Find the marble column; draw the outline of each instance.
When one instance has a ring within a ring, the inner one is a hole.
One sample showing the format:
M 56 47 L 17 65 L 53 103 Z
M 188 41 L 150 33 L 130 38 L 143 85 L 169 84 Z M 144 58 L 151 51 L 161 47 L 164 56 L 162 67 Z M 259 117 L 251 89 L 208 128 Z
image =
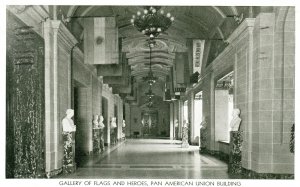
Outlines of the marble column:
M 57 174 L 62 171 L 64 153 L 63 155 L 63 145 L 64 143 L 62 135 L 61 120 L 65 114 L 65 109 L 70 108 L 71 106 L 71 48 L 78 42 L 75 38 L 62 22 L 58 20 L 48 20 L 43 23 L 43 33 L 45 44 L 45 127 L 46 131 L 45 135 L 46 141 L 46 168 L 47 176 L 50 177 Z

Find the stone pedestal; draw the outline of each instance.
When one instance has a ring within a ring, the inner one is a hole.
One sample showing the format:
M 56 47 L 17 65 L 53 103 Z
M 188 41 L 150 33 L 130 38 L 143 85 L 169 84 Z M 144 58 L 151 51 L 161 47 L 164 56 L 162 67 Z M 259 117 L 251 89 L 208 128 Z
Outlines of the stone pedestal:
M 101 153 L 103 153 L 105 149 L 104 144 L 104 130 L 102 129 L 99 130 L 100 143 L 100 147 Z
M 242 132 L 238 131 L 231 131 L 230 134 L 230 148 L 229 159 L 228 172 L 236 174 L 241 173 L 242 168 L 241 155 L 242 135 L 241 137 Z
M 125 127 L 123 127 L 122 130 L 122 140 L 125 140 L 126 139 L 125 132 Z
M 111 140 L 111 144 L 113 145 L 117 143 L 117 128 L 113 128 L 112 130 L 111 128 L 111 135 L 110 136 Z
M 206 149 L 207 139 L 207 130 L 202 128 L 200 130 L 200 144 L 199 149 L 200 153 L 204 153 L 208 151 Z
M 183 128 L 182 137 L 182 143 L 181 147 L 184 148 L 188 148 L 189 147 L 188 138 L 188 128 L 186 127 Z
M 100 145 L 100 140 L 101 142 L 100 137 L 101 139 L 100 134 L 100 129 L 95 129 L 94 127 L 93 132 L 93 154 L 99 154 L 101 152 Z
M 75 156 L 75 132 L 63 132 L 64 150 L 63 167 L 63 173 L 65 174 L 74 173 L 76 169 Z
M 175 127 L 175 140 L 176 140 L 180 139 L 178 137 L 178 127 Z

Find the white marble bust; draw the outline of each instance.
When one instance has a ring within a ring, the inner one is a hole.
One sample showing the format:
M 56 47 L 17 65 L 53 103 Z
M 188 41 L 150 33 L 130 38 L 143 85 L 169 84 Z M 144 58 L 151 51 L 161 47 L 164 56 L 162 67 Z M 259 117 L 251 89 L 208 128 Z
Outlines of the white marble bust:
M 74 110 L 70 109 L 67 109 L 66 113 L 66 117 L 62 120 L 63 130 L 63 132 L 75 132 L 76 130 L 76 126 L 74 124 L 73 120 L 71 119 L 74 115 Z
M 241 118 L 239 117 L 240 111 L 240 110 L 236 108 L 237 109 L 233 109 L 232 117 L 233 115 L 233 117 L 230 123 L 230 131 L 238 131 L 239 129 L 240 124 L 241 122 Z
M 116 128 L 117 127 L 116 122 L 116 117 L 112 117 L 111 122 L 111 128 Z
M 203 120 L 200 125 L 200 129 L 206 129 L 207 125 L 207 117 L 205 116 L 204 115 Z
M 104 119 L 102 115 L 100 115 L 99 124 L 99 128 L 102 129 L 105 127 L 104 122 L 103 124 Z
M 175 118 L 174 123 L 175 128 L 179 127 L 178 126 L 178 120 L 176 119 Z
M 99 129 L 100 127 L 100 125 L 98 121 L 99 116 L 98 115 L 94 115 L 93 118 L 93 122 L 92 120 L 93 126 L 94 129 Z
M 184 128 L 188 128 L 188 121 L 187 120 L 183 120 L 183 126 Z

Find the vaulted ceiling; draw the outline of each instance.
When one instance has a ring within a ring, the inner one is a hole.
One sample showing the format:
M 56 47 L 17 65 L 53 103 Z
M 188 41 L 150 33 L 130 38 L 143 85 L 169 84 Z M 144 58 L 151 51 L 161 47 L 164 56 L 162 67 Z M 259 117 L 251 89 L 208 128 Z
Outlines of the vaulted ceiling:
M 156 40 L 156 46 L 153 48 L 151 62 L 152 60 L 154 75 L 158 77 L 161 82 L 164 83 L 168 74 L 170 73 L 170 67 L 174 66 L 175 53 L 180 52 L 186 52 L 188 48 L 187 41 L 193 39 L 202 39 L 208 42 L 223 42 L 233 31 L 237 27 L 239 20 L 235 18 L 243 18 L 251 16 L 253 9 L 248 7 L 222 6 L 162 6 L 161 8 L 166 12 L 170 12 L 175 18 L 175 20 L 169 29 L 164 33 L 158 36 Z M 68 27 L 79 41 L 83 39 L 83 32 L 84 28 L 83 19 L 93 17 L 115 17 L 119 36 L 122 40 L 122 52 L 126 52 L 126 57 L 131 68 L 131 76 L 134 76 L 138 81 L 148 73 L 149 69 L 149 48 L 147 44 L 147 38 L 134 27 L 129 21 L 137 11 L 143 11 L 144 6 L 57 6 L 57 19 L 64 18 Z M 220 49 L 217 49 L 217 52 L 213 51 L 215 56 Z M 205 45 L 208 47 L 217 45 Z
M 233 30 L 234 28 L 229 29 L 223 26 L 224 21 L 231 21 L 234 19 L 228 19 L 229 17 L 236 16 L 247 13 L 247 8 L 243 7 L 236 7 L 232 6 L 228 7 L 222 6 L 163 6 L 161 7 L 165 12 L 169 12 L 176 18 L 172 25 L 165 34 L 160 35 L 157 40 L 157 44 L 153 51 L 152 56 L 155 72 L 159 72 L 160 75 L 167 72 L 167 69 L 173 65 L 173 61 L 175 57 L 174 52 L 183 52 L 187 50 L 186 43 L 186 39 L 212 39 L 214 36 L 221 40 L 224 36 L 224 33 L 228 33 L 228 30 Z M 129 65 L 131 65 L 133 71 L 133 75 L 138 75 L 147 70 L 149 66 L 149 49 L 147 45 L 146 37 L 142 33 L 138 32 L 134 26 L 130 22 L 132 15 L 139 11 L 143 11 L 143 6 L 59 6 L 57 8 L 59 13 L 69 20 L 68 21 L 71 25 L 72 29 L 79 39 L 83 37 L 83 24 L 81 24 L 82 20 L 87 17 L 116 17 L 117 26 L 119 30 L 119 37 L 123 37 L 122 44 L 122 51 L 127 53 L 126 56 L 129 60 Z M 79 26 L 75 25 L 79 22 Z

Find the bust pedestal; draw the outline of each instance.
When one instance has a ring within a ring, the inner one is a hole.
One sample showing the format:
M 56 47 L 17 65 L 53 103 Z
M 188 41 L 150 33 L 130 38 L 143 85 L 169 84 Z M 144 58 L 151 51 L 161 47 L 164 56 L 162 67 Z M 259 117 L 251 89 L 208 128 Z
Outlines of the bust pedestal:
M 105 149 L 104 144 L 104 129 L 102 128 L 100 129 L 99 130 L 99 135 L 100 143 L 100 147 L 101 153 L 103 153 Z
M 207 136 L 207 132 L 206 128 L 200 128 L 200 151 L 198 152 L 202 153 L 206 153 L 207 152 L 206 147 Z
M 236 174 L 241 173 L 242 168 L 241 157 L 241 151 L 242 139 L 242 135 L 241 137 L 242 132 L 238 131 L 230 131 L 230 148 L 229 159 L 228 172 Z
M 184 126 L 183 130 L 182 134 L 183 132 L 182 137 L 182 143 L 181 147 L 184 148 L 188 148 L 189 147 L 188 138 L 188 129 L 189 128 L 185 127 Z
M 63 167 L 63 173 L 66 174 L 73 173 L 76 171 L 75 154 L 75 132 L 63 132 L 64 150 Z
M 100 129 L 98 128 L 93 128 L 93 154 L 99 154 L 100 152 L 100 140 L 101 142 L 100 138 L 101 140 L 100 133 Z
M 117 128 L 111 128 L 111 135 L 110 133 L 111 139 L 111 144 L 114 145 L 117 143 Z

